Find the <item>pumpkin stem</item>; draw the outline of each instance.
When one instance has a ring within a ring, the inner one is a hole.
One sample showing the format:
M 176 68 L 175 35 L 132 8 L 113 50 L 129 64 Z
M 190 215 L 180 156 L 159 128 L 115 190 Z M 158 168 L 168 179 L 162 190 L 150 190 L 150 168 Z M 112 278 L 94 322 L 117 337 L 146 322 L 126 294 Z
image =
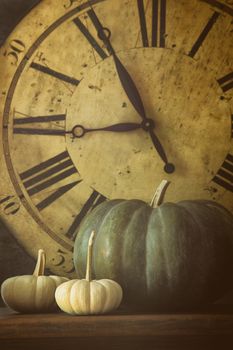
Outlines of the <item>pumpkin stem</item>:
M 38 254 L 37 261 L 34 272 L 33 271 L 33 275 L 37 277 L 42 275 L 42 276 L 44 275 L 44 271 L 45 267 L 46 258 L 44 250 L 40 249 L 39 248 Z
M 93 245 L 95 233 L 95 231 L 92 231 L 88 242 L 88 247 L 87 258 L 86 275 L 86 280 L 90 282 L 91 280 L 91 273 L 92 259 Z
M 165 194 L 167 188 L 170 183 L 168 180 L 162 180 L 162 181 L 158 187 L 157 188 L 154 194 L 150 204 L 151 207 L 154 208 L 158 207 L 161 203 L 162 205 L 163 198 Z

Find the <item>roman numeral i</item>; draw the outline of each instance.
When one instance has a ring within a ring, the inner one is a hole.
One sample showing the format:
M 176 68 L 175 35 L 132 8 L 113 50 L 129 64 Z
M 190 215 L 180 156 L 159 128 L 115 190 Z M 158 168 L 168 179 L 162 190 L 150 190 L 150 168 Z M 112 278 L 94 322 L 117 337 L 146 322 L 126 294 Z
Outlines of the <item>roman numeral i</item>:
M 74 240 L 77 232 L 77 230 L 81 222 L 86 215 L 86 214 L 90 212 L 98 205 L 107 200 L 107 198 L 94 189 L 93 191 L 89 197 L 88 197 L 79 213 L 78 213 L 73 222 L 69 228 L 66 234 L 67 236 L 68 237 Z
M 108 55 L 100 45 L 97 40 L 90 32 L 83 22 L 81 21 L 79 17 L 75 17 L 77 18 L 73 19 L 73 22 L 84 36 L 96 52 L 100 57 L 100 58 L 104 59 L 108 57 Z M 98 19 L 95 14 L 95 12 L 91 9 L 87 11 L 87 15 L 93 24 L 96 29 L 96 30 L 98 34 L 100 24 Z
M 188 55 L 193 58 L 204 42 L 220 15 L 220 13 L 216 12 L 214 12 L 201 32 L 199 36 L 195 42 L 193 46 Z
M 30 66 L 32 68 L 40 72 L 53 77 L 67 83 L 71 84 L 75 86 L 78 86 L 80 82 L 81 81 L 73 77 L 71 77 L 61 72 L 55 70 L 47 66 L 45 66 L 35 62 L 32 62 Z
M 223 91 L 224 92 L 225 92 L 233 88 L 233 72 L 230 72 L 230 73 L 218 79 L 217 80 L 217 81 L 221 87 Z

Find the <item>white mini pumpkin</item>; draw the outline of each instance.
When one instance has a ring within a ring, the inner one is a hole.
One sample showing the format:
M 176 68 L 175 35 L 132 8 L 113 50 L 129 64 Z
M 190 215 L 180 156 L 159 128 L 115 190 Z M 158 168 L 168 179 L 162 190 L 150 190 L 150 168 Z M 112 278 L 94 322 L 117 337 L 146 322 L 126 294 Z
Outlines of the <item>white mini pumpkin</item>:
M 91 280 L 91 273 L 92 249 L 94 237 L 94 233 L 93 231 L 89 239 L 87 260 L 86 277 L 85 279 L 79 279 L 71 280 L 62 284 L 56 289 L 55 298 L 58 305 L 63 311 L 73 315 L 82 315 L 101 314 L 109 312 L 115 309 L 120 305 L 123 295 L 121 286 L 116 282 L 109 279 Z
M 37 263 L 33 275 L 26 275 L 11 277 L 5 280 L 1 287 L 1 295 L 3 300 L 5 304 L 14 310 L 19 312 L 26 313 L 32 313 L 47 312 L 52 311 L 58 309 L 55 299 L 55 291 L 58 285 L 68 280 L 67 278 L 58 276 L 44 276 L 45 262 L 46 257 L 44 252 L 41 248 L 38 253 Z

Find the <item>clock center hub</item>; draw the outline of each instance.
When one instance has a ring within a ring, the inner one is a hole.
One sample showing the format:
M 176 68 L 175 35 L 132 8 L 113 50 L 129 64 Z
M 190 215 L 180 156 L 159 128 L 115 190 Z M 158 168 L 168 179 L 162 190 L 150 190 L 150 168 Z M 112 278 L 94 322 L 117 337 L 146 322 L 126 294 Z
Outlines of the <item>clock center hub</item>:
M 80 138 L 84 136 L 86 132 L 86 131 L 82 125 L 75 125 L 72 130 L 72 134 L 74 138 L 77 137 L 75 138 Z
M 154 129 L 155 127 L 155 122 L 151 119 L 146 119 L 142 121 L 142 127 L 145 131 L 149 131 Z

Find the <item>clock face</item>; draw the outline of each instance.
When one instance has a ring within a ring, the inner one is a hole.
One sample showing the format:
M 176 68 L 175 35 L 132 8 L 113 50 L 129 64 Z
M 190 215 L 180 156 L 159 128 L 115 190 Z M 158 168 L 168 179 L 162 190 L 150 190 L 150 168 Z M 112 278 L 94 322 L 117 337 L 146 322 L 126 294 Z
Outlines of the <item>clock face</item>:
M 122 198 L 136 198 L 149 202 L 162 179 L 168 179 L 171 183 L 166 194 L 166 201 L 178 201 L 184 199 L 208 199 L 217 201 L 233 212 L 233 148 L 232 144 L 233 86 L 233 1 L 197 0 L 191 1 L 159 0 L 155 1 L 125 0 L 83 0 L 43 0 L 16 28 L 0 51 L 0 84 L 1 134 L 0 158 L 1 162 L 0 207 L 1 218 L 20 242 L 32 256 L 36 256 L 38 248 L 43 248 L 47 253 L 47 265 L 54 273 L 72 276 L 74 272 L 72 257 L 73 243 L 80 223 L 84 216 L 100 203 L 109 199 Z M 117 71 L 113 55 L 98 34 L 98 21 L 100 21 L 117 57 L 130 75 L 142 99 L 147 119 L 154 121 L 153 131 L 162 145 L 169 163 L 174 165 L 174 171 L 165 171 L 163 158 L 154 144 L 150 133 L 142 127 L 142 119 L 127 94 Z M 118 131 L 121 125 L 136 126 L 130 130 Z

